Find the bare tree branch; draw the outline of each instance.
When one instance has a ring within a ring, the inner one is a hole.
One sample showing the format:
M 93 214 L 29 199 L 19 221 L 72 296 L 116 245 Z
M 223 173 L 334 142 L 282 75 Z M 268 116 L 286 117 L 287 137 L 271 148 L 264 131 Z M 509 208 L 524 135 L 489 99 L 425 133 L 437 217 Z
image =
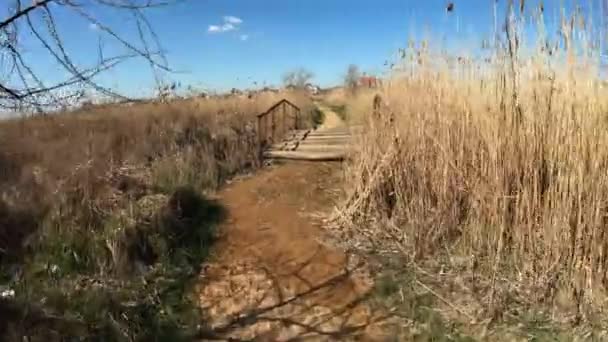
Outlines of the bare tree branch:
M 24 9 L 20 9 L 20 1 L 18 1 L 19 5 L 18 7 L 18 11 L 11 16 L 0 22 L 0 31 L 17 20 L 22 17 L 28 15 L 32 11 L 40 7 L 46 6 L 49 2 L 50 3 L 56 0 L 42 0 L 38 1 L 34 0 L 34 4 Z
M 299 68 L 288 72 L 283 75 L 283 82 L 286 86 L 290 87 L 294 87 L 298 89 L 303 89 L 306 85 L 314 76 L 312 72 L 304 68 Z
M 27 108 L 43 112 L 43 107 L 53 107 L 64 106 L 67 99 L 73 100 L 81 97 L 85 89 L 90 89 L 98 93 L 123 101 L 130 101 L 129 97 L 97 82 L 96 77 L 128 60 L 141 59 L 149 66 L 157 83 L 161 84 L 159 72 L 171 72 L 158 36 L 144 13 L 147 9 L 163 7 L 182 0 L 34 0 L 31 5 L 24 7 L 21 0 L 14 0 L 13 6 L 8 5 L 10 14 L 4 19 L 0 18 L 0 68 L 0 108 L 22 109 Z M 74 19 L 81 20 L 95 28 L 99 35 L 96 52 L 91 53 L 97 61 L 88 61 L 96 64 L 82 68 L 82 61 L 77 61 L 67 49 L 67 43 L 61 33 L 60 24 L 56 19 L 56 10 L 62 10 L 62 17 L 71 15 Z M 65 72 L 64 78 L 51 80 L 40 77 L 38 64 L 41 59 L 38 54 L 34 63 L 29 59 L 32 54 L 26 54 L 21 39 L 26 33 L 31 33 L 38 48 L 47 54 L 49 63 L 59 67 Z M 118 14 L 122 12 L 130 13 L 134 20 L 135 39 L 128 38 L 124 33 L 119 33 L 119 27 L 113 27 L 91 13 L 100 13 L 99 8 Z M 104 50 L 106 40 L 127 50 L 128 54 L 108 55 Z

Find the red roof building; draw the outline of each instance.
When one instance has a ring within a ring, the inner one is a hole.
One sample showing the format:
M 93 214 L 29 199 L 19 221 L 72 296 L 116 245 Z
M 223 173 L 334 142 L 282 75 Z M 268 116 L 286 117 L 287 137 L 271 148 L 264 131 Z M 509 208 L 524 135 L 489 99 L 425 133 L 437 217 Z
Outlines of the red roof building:
M 378 87 L 380 83 L 379 79 L 374 76 L 364 76 L 360 77 L 358 82 L 360 87 L 373 88 L 374 88 Z

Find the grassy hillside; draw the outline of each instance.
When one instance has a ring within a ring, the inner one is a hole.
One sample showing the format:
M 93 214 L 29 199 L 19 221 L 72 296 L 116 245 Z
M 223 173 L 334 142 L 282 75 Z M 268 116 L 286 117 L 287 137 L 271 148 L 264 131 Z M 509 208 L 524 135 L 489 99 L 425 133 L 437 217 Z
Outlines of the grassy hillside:
M 253 98 L 189 99 L 166 104 L 106 105 L 61 114 L 0 122 L 0 283 L 4 294 L 0 301 L 0 331 L 7 340 L 19 340 L 25 335 L 35 338 L 85 336 L 89 339 L 120 340 L 181 339 L 198 332 L 203 318 L 190 297 L 191 280 L 195 278 L 213 240 L 215 226 L 223 219 L 223 207 L 205 197 L 232 176 L 258 168 L 260 164 L 254 118 L 284 96 L 303 107 L 307 124 L 312 124 L 313 107 L 306 96 L 291 94 L 264 94 Z

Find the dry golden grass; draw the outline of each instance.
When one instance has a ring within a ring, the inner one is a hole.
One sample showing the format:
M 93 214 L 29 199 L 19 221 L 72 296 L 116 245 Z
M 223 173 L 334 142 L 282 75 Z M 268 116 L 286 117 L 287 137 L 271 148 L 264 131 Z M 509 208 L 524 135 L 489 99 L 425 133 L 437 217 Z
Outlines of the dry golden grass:
M 110 195 L 126 173 L 150 174 L 146 181 L 159 187 L 172 188 L 181 185 L 192 185 L 201 190 L 214 189 L 227 178 L 243 170 L 257 167 L 260 163 L 255 128 L 255 115 L 264 111 L 281 98 L 287 98 L 303 106 L 304 114 L 310 109 L 310 102 L 305 95 L 293 93 L 263 93 L 253 98 L 239 97 L 179 100 L 167 104 L 153 103 L 128 105 L 107 105 L 79 110 L 64 114 L 9 120 L 0 123 L 0 197 L 3 202 L 16 210 L 26 206 L 37 212 L 50 205 L 54 206 L 72 197 L 75 202 L 98 201 Z M 5 249 L 13 245 L 4 235 L 10 235 L 3 225 L 0 230 L 0 248 Z
M 347 91 L 342 87 L 338 87 L 328 90 L 323 96 L 323 101 L 329 104 L 334 105 L 338 105 L 345 104 L 348 96 L 347 95 Z
M 210 235 L 221 216 L 221 208 L 200 196 L 218 188 L 224 181 L 237 174 L 253 170 L 261 165 L 258 139 L 255 128 L 256 116 L 282 98 L 287 98 L 302 107 L 306 125 L 312 106 L 307 96 L 293 93 L 268 93 L 253 98 L 241 97 L 179 100 L 164 104 L 106 105 L 59 114 L 0 122 L 0 279 L 16 292 L 13 303 L 0 298 L 0 315 L 3 327 L 0 338 L 7 338 L 5 330 L 17 335 L 31 333 L 35 336 L 83 336 L 98 337 L 102 334 L 117 334 L 135 339 L 158 335 L 190 333 L 200 322 L 197 309 L 191 307 L 186 295 L 190 278 L 196 275 L 196 269 L 204 259 L 212 240 Z M 48 327 L 48 312 L 59 322 L 70 327 Z M 31 322 L 39 330 L 35 333 L 22 322 Z M 124 307 L 123 301 L 133 302 L 133 307 Z M 23 308 L 9 315 L 14 306 Z M 153 273 L 152 280 L 140 280 Z
M 357 147 L 358 152 L 349 166 L 348 199 L 337 215 L 343 224 L 358 232 L 376 249 L 397 248 L 409 261 L 421 264 L 443 260 L 442 273 L 451 268 L 455 278 L 473 273 L 481 305 L 486 310 L 508 312 L 510 302 L 505 297 L 517 291 L 524 303 L 544 303 L 557 312 L 572 313 L 577 320 L 604 308 L 608 286 L 608 136 L 608 88 L 598 77 L 597 53 L 587 58 L 574 53 L 575 40 L 570 34 L 570 49 L 549 51 L 541 48 L 531 56 L 511 55 L 506 47 L 491 61 L 450 64 L 451 56 L 431 54 L 428 48 L 420 49 L 408 75 L 396 74 L 382 92 L 384 104 L 377 114 L 364 116 L 366 131 Z

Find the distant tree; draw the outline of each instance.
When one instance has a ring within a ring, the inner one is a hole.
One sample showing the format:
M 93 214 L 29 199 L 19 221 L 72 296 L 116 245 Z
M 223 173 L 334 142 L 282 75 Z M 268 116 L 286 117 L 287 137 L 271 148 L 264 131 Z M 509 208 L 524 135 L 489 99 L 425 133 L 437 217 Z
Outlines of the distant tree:
M 312 78 L 314 78 L 314 74 L 310 71 L 304 68 L 301 68 L 285 73 L 283 77 L 283 82 L 286 87 L 293 87 L 297 89 L 301 89 L 305 88 L 306 84 L 309 83 Z
M 357 65 L 351 64 L 348 68 L 345 78 L 345 86 L 350 92 L 355 93 L 358 87 L 358 83 L 361 76 L 361 75 L 360 71 Z

